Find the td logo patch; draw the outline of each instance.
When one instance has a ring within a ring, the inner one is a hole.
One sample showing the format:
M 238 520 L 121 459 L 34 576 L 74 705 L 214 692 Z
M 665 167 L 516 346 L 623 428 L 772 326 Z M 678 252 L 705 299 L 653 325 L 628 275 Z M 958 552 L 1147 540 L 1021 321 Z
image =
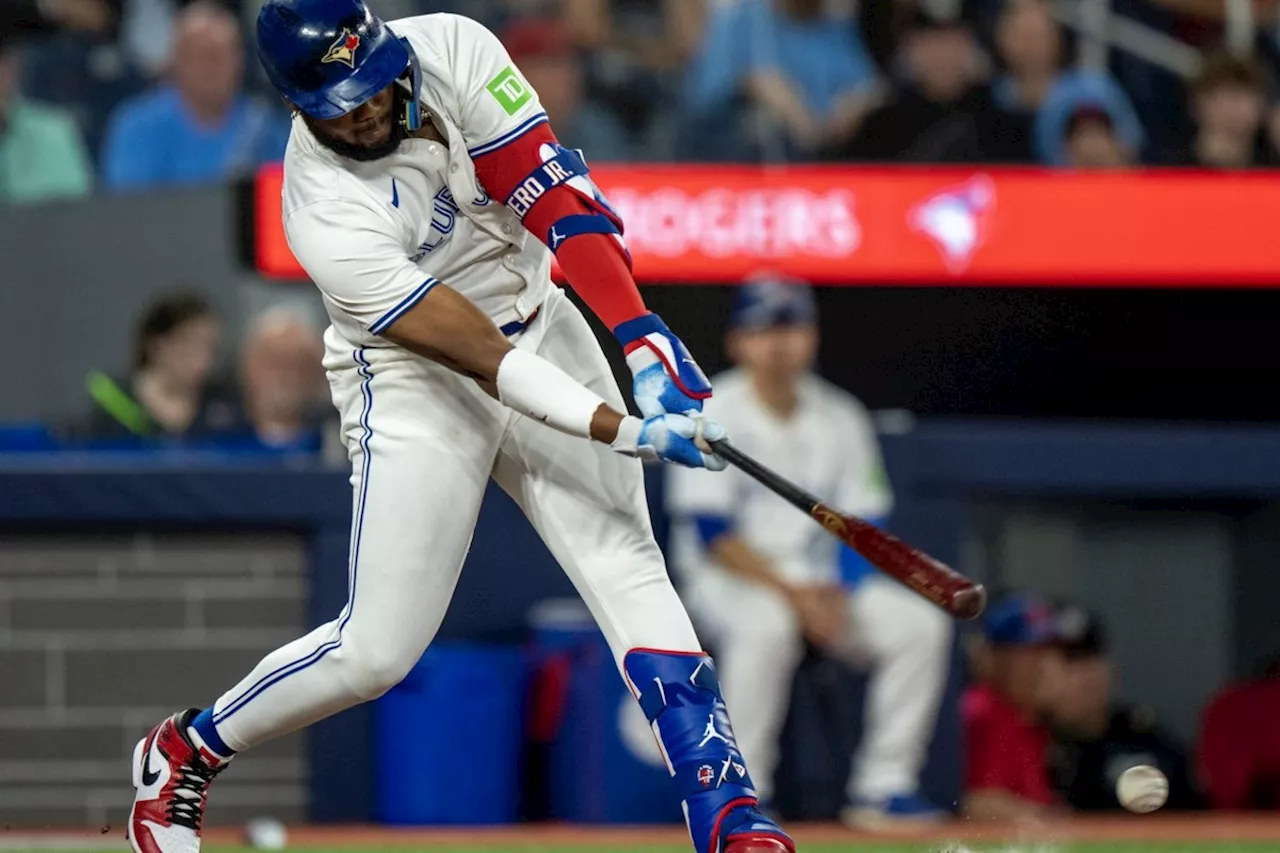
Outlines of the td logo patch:
M 532 92 L 515 71 L 514 67 L 508 66 L 486 85 L 486 89 L 499 104 L 509 116 L 513 116 L 532 99 Z

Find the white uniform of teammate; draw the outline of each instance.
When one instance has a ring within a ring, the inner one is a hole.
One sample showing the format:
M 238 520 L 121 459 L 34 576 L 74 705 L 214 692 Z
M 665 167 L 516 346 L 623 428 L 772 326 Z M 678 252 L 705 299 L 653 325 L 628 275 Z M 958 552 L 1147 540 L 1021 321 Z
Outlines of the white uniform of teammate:
M 776 576 L 796 587 L 832 588 L 841 582 L 839 563 L 842 544 L 804 514 L 737 469 L 718 474 L 671 469 L 667 504 L 674 517 L 671 548 L 684 599 L 715 649 L 726 700 L 735 710 L 735 727 L 743 753 L 751 763 L 762 801 L 769 797 L 794 675 L 804 653 L 804 638 L 795 612 L 781 593 L 731 572 L 711 558 L 694 518 L 715 518 L 769 563 Z M 891 579 L 872 570 L 848 592 L 846 632 L 831 652 L 853 666 L 870 669 L 864 734 L 848 785 L 849 800 L 883 812 L 888 799 L 913 797 L 947 676 L 951 629 L 948 617 Z M 784 420 L 764 406 L 743 369 L 734 369 L 712 378 L 716 392 L 704 410 L 724 425 L 738 448 L 812 493 L 861 518 L 882 519 L 889 515 L 893 502 L 871 421 L 864 407 L 850 394 L 811 374 L 799 379 L 796 409 Z

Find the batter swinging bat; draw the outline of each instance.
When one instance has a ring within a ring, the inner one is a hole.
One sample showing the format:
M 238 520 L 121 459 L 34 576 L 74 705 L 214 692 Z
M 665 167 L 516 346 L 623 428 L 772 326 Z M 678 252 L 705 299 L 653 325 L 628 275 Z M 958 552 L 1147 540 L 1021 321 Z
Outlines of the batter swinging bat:
M 979 616 L 986 606 L 987 596 L 984 587 L 929 556 L 911 547 L 895 537 L 856 517 L 843 514 L 737 449 L 727 439 L 709 442 L 714 453 L 744 472 L 790 503 L 807 513 L 827 530 L 884 572 L 957 618 L 971 620 Z

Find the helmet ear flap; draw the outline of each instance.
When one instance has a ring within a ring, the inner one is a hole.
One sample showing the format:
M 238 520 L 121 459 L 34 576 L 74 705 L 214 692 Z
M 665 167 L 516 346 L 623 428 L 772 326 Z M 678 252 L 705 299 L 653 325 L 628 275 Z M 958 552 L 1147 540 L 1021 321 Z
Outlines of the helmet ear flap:
M 409 59 L 405 70 L 397 80 L 403 96 L 403 114 L 400 119 L 406 131 L 410 133 L 415 132 L 422 128 L 424 111 L 420 102 L 422 77 L 420 64 L 416 54 L 406 39 L 401 38 L 408 52 Z

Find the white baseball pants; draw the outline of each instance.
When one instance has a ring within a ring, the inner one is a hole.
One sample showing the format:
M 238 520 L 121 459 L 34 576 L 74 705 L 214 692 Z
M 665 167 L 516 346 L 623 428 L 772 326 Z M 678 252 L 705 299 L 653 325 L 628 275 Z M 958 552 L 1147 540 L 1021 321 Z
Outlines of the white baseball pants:
M 862 739 L 846 790 L 851 802 L 915 793 L 948 674 L 952 628 L 948 616 L 886 577 L 871 574 L 849 596 L 848 632 L 835 655 L 857 668 L 870 670 Z M 779 757 L 779 741 L 788 710 L 793 678 L 804 653 L 804 642 L 794 612 L 782 597 L 763 586 L 722 576 L 722 569 L 709 569 L 717 575 L 693 584 L 685 598 L 708 638 L 714 640 L 718 671 L 726 703 L 732 711 L 738 743 L 751 768 L 761 801 L 770 798 Z
M 337 619 L 272 653 L 214 705 L 214 723 L 230 748 L 243 750 L 379 696 L 399 682 L 417 662 L 439 628 L 458 579 L 489 478 L 493 477 L 517 502 L 576 587 L 604 633 L 619 665 L 631 647 L 694 652 L 702 648 L 668 576 L 662 554 L 653 537 L 639 461 L 622 457 L 601 445 L 562 434 L 507 410 L 467 379 L 396 348 L 335 352 L 331 346 L 326 362 L 352 465 L 353 510 L 348 603 Z M 557 289 L 516 344 L 549 360 L 623 411 L 624 403 L 606 359 L 580 311 Z M 510 571 L 520 572 L 520 555 L 512 554 Z

